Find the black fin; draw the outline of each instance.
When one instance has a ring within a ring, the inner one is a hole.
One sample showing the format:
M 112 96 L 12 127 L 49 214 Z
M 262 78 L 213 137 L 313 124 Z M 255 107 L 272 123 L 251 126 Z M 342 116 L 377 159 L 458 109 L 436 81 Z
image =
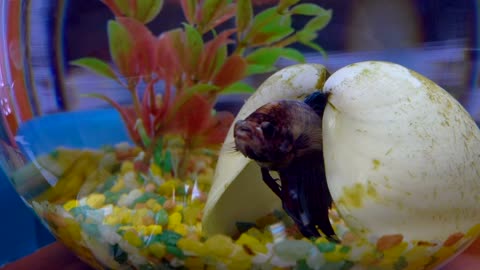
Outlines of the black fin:
M 270 174 L 268 170 L 268 169 L 262 167 L 261 170 L 262 178 L 265 184 L 281 199 L 281 188 L 277 182 L 277 179 L 274 179 Z
M 285 210 L 297 224 L 300 230 L 305 237 L 320 237 L 317 228 L 323 232 L 329 240 L 338 242 L 337 238 L 329 219 L 328 211 L 332 204 L 332 199 L 327 185 L 325 173 L 323 166 L 318 166 L 323 163 L 323 153 L 319 150 L 292 161 L 288 169 L 280 171 L 280 178 L 282 182 L 282 197 Z
M 295 140 L 294 144 L 294 148 L 298 150 L 302 150 L 307 148 L 310 147 L 311 143 L 310 137 L 307 134 L 303 133 Z
M 318 91 L 316 91 L 305 98 L 304 102 L 313 109 L 316 113 L 318 116 L 322 117 L 326 106 L 328 102 L 329 93 L 322 92 Z

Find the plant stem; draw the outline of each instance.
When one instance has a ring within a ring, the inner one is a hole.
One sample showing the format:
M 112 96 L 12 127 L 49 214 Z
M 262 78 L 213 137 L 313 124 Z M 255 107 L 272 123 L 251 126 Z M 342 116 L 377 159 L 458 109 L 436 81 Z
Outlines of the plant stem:
M 272 22 L 275 18 L 275 16 L 270 16 L 262 23 L 258 25 L 257 25 L 255 30 L 257 29 L 261 29 L 265 26 L 266 26 Z M 254 29 L 252 27 L 247 33 L 244 39 L 244 41 L 248 41 L 247 42 L 252 38 L 253 33 L 255 33 L 256 32 L 252 31 Z
M 137 118 L 141 118 L 141 108 L 140 103 L 136 89 L 136 86 L 133 84 L 129 82 L 128 85 L 128 90 L 130 91 L 133 101 L 135 111 L 137 115 Z
M 237 55 L 242 55 L 245 49 L 248 45 L 245 41 L 242 40 L 241 42 L 238 42 L 238 46 L 237 46 L 232 54 L 232 55 L 239 54 Z
M 185 179 L 188 167 L 188 163 L 190 152 L 190 148 L 191 146 L 190 141 L 186 140 L 185 139 L 185 144 L 180 154 L 180 159 L 178 164 L 177 173 L 178 174 L 177 177 L 181 179 Z
M 278 47 L 282 48 L 294 43 L 298 41 L 298 39 L 297 35 L 293 34 L 295 35 L 290 35 L 290 36 L 271 45 L 273 47 Z
M 149 98 L 150 100 L 150 105 L 149 103 L 150 109 L 150 111 L 154 111 L 152 110 L 156 109 L 155 98 L 155 94 L 154 87 L 155 83 L 156 83 L 160 80 L 158 77 L 154 79 L 151 79 L 148 81 L 147 88 L 150 94 Z
M 148 163 L 150 162 L 150 160 L 152 157 L 156 148 L 157 148 L 158 144 L 162 143 L 162 137 L 160 136 L 155 136 L 152 140 L 150 144 L 150 147 L 146 148 L 144 153 L 143 162 Z

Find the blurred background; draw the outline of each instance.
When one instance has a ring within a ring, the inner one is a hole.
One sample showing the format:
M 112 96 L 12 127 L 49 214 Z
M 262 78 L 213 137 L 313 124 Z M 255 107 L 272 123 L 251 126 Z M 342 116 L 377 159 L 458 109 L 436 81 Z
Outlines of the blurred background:
M 303 47 L 296 47 L 306 53 L 308 62 L 323 64 L 332 72 L 351 63 L 368 60 L 381 60 L 399 63 L 428 77 L 453 94 L 466 108 L 476 120 L 480 120 L 480 98 L 478 86 L 479 74 L 479 11 L 480 1 L 436 0 L 361 0 L 349 1 L 323 0 L 301 2 L 316 2 L 325 8 L 333 10 L 333 19 L 327 27 L 321 31 L 316 42 L 327 51 L 327 57 Z M 105 22 L 114 17 L 104 4 L 97 0 L 0 0 L 0 38 L 5 36 L 6 15 L 2 17 L 8 3 L 14 1 L 22 3 L 22 17 L 18 18 L 27 47 L 23 48 L 6 39 L 0 40 L 17 62 L 28 61 L 26 72 L 31 80 L 28 86 L 30 99 L 34 100 L 36 115 L 66 110 L 84 110 L 109 106 L 100 100 L 80 98 L 83 93 L 101 92 L 121 103 L 129 103 L 128 91 L 119 91 L 115 82 L 69 65 L 70 61 L 87 56 L 110 60 Z M 6 172 L 0 172 L 0 210 L 4 217 L 0 229 L 2 240 L 0 244 L 0 265 L 28 254 L 40 247 L 53 241 L 53 238 L 16 194 L 5 177 Z M 182 12 L 177 0 L 169 0 L 158 17 L 148 25 L 155 34 L 178 26 L 183 19 Z M 246 96 L 230 95 L 221 98 L 218 106 L 237 112 Z M 276 0 L 255 1 L 257 11 L 266 8 Z M 248 82 L 257 87 L 267 75 L 254 77 Z M 0 76 L 0 91 L 12 91 L 14 85 L 3 85 Z M 306 22 L 299 17 L 293 24 L 300 27 Z M 283 67 L 292 63 L 280 60 L 279 65 Z

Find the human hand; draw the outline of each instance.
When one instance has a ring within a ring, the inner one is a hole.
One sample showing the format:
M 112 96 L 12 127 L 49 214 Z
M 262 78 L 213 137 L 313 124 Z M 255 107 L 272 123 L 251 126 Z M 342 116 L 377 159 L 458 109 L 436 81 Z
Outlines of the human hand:
M 439 270 L 475 270 L 480 269 L 480 237 L 474 243 L 461 254 L 459 255 L 446 265 Z
M 93 270 L 91 267 L 84 263 L 61 243 L 56 242 L 40 249 L 34 253 L 10 264 L 8 264 L 1 270 L 39 270 L 43 269 L 56 270 Z
M 56 243 L 49 245 L 30 255 L 4 267 L 3 270 L 31 270 L 38 269 L 61 270 L 94 270 L 83 262 L 62 244 L 56 241 Z M 465 251 L 439 270 L 475 270 L 480 269 L 480 239 L 479 239 L 474 243 Z

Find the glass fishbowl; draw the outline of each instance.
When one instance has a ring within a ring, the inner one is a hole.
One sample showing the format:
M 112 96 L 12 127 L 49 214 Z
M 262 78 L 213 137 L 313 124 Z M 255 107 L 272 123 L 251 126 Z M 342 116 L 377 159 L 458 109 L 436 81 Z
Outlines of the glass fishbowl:
M 438 269 L 470 245 L 480 235 L 480 177 L 480 131 L 475 123 L 480 119 L 479 72 L 479 7 L 477 1 L 392 1 L 200 0 L 13 0 L 0 2 L 0 166 L 14 189 L 50 232 L 89 265 L 97 269 Z

